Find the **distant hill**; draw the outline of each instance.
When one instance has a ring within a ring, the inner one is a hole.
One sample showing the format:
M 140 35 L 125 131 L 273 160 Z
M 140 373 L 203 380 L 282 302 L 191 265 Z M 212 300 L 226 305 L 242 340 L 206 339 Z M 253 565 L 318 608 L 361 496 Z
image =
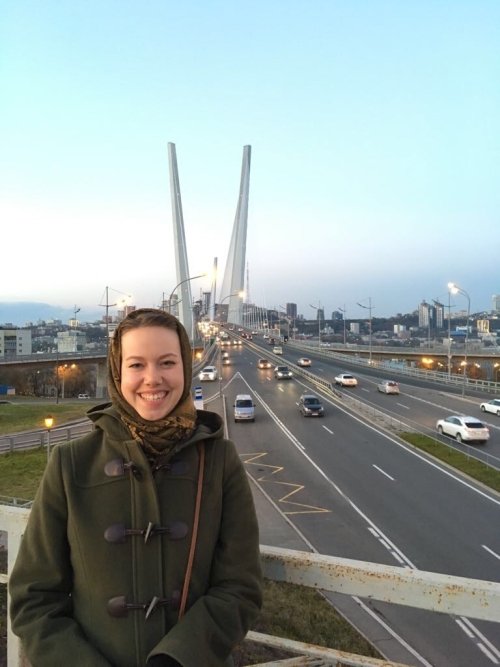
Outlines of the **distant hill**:
M 66 325 L 69 319 L 74 318 L 74 310 L 70 308 L 37 302 L 0 302 L 0 327 L 9 324 L 16 326 L 25 326 L 28 322 L 36 323 L 40 320 L 48 321 L 51 320 L 60 320 Z M 83 322 L 93 322 L 102 319 L 104 313 L 103 310 L 82 308 L 77 315 L 78 319 Z

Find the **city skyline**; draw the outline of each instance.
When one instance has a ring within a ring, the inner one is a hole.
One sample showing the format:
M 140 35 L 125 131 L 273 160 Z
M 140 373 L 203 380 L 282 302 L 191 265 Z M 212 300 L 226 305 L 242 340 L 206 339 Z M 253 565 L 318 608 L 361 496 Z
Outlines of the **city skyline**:
M 10 303 L 0 302 L 0 328 L 11 324 L 17 327 L 23 327 L 30 322 L 36 325 L 38 321 L 48 322 L 54 320 L 60 321 L 66 326 L 71 319 L 86 324 L 105 321 L 105 309 L 101 306 L 96 310 L 79 308 L 75 303 L 70 309 L 45 303 L 27 302 L 14 302 Z M 413 308 L 409 308 L 399 313 L 393 313 L 386 316 L 378 316 L 372 311 L 373 320 L 380 319 L 397 319 L 398 315 L 407 316 L 418 316 L 420 307 L 425 302 L 421 302 Z M 467 309 L 456 303 L 450 301 L 450 312 L 452 320 L 467 317 Z M 329 309 L 322 308 L 322 317 L 328 321 L 335 320 L 334 313 L 342 315 L 342 307 Z M 297 317 L 292 319 L 303 319 L 309 321 L 317 319 L 317 311 L 313 311 L 308 317 L 297 308 Z M 346 321 L 366 321 L 370 318 L 367 312 L 358 317 L 351 317 L 348 312 L 344 312 Z M 268 310 L 286 315 L 286 305 L 298 305 L 293 302 L 289 302 L 276 308 L 269 308 Z M 109 316 L 115 319 L 120 309 L 114 304 L 109 310 Z M 444 312 L 443 316 L 446 320 L 448 316 L 448 304 L 442 304 Z M 493 316 L 496 312 L 489 309 L 488 313 Z M 259 304 L 252 304 L 259 308 Z M 498 311 L 495 316 L 500 317 Z M 471 310 L 471 316 L 475 314 Z
M 236 209 L 242 147 L 252 145 L 247 246 L 249 300 L 274 309 L 293 299 L 306 318 L 314 317 L 313 303 L 331 311 L 345 306 L 354 319 L 366 319 L 362 305 L 371 298 L 374 318 L 406 311 L 423 300 L 447 302 L 447 283 L 453 281 L 469 293 L 472 312 L 491 311 L 492 294 L 500 292 L 497 252 L 500 235 L 500 190 L 497 184 L 500 48 L 495 28 L 500 22 L 500 5 L 495 2 L 398 2 L 376 0 L 370 4 L 290 1 L 284 13 L 282 4 L 258 0 L 248 7 L 223 0 L 215 7 L 187 1 L 179 7 L 153 0 L 147 7 L 117 3 L 26 2 L 5 6 L 0 31 L 2 46 L 0 136 L 2 143 L 0 217 L 4 222 L 1 302 L 40 301 L 97 311 L 106 285 L 128 294 L 138 306 L 156 306 L 176 285 L 167 152 L 168 141 L 176 143 L 190 275 L 209 274 L 216 256 L 223 274 Z M 211 289 L 209 278 L 192 281 L 192 296 Z

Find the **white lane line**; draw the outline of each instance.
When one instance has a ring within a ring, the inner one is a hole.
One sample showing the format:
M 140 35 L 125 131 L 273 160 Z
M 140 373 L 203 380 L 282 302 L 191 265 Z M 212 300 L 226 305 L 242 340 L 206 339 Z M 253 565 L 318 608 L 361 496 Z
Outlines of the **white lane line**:
M 399 635 L 374 611 L 363 602 L 360 598 L 353 596 L 353 598 L 365 612 L 373 618 L 410 653 L 425 667 L 435 667 L 430 663 Z
M 362 387 L 361 386 L 361 391 L 363 391 L 367 393 L 370 393 L 370 390 L 366 388 Z
M 500 560 L 500 555 L 495 552 L 491 549 L 485 545 L 481 545 L 484 549 L 495 557 Z
M 396 480 L 392 477 L 382 469 L 376 465 L 374 464 L 372 464 L 373 467 L 392 481 L 394 481 Z
M 413 569 L 418 570 L 409 557 L 400 550 L 351 499 L 323 470 L 305 451 L 304 447 L 276 416 L 259 394 L 252 389 L 246 380 L 242 378 L 245 383 L 254 394 L 271 417 L 286 434 L 295 446 L 300 450 L 302 454 L 311 465 L 325 480 L 352 508 L 356 513 L 366 521 L 369 530 L 374 535 L 388 543 L 392 556 L 404 566 Z M 454 475 L 448 472 L 424 457 L 390 437 L 386 435 L 387 439 L 414 456 L 477 493 L 496 504 L 500 504 L 500 502 L 475 488 Z M 477 635 L 483 639 L 484 644 L 488 644 L 490 648 L 494 653 L 498 651 L 467 618 L 461 617 L 462 622 L 467 624 Z M 370 430 L 380 433 L 377 429 L 353 415 L 339 406 L 339 409 Z M 409 650 L 427 667 L 434 667 L 429 663 L 413 649 L 408 646 Z M 479 642 L 475 644 L 486 654 L 486 648 Z M 361 605 L 361 601 L 353 596 Z
M 474 638 L 474 635 L 472 631 L 468 628 L 465 625 L 460 618 L 456 618 L 455 620 L 462 630 L 470 639 Z
M 471 630 L 482 642 L 478 642 L 478 646 L 482 649 L 482 645 L 486 645 L 489 652 L 498 658 L 500 658 L 500 650 L 493 645 L 472 622 L 468 618 L 464 617 L 460 617 L 460 620 L 471 629 Z M 495 659 L 494 661 L 497 665 L 499 661 Z
M 322 428 L 326 430 L 326 431 L 332 435 L 335 433 L 327 427 L 323 425 L 322 424 Z
M 492 655 L 484 645 L 480 643 L 476 644 L 480 650 L 495 664 L 499 664 L 499 661 L 494 657 L 496 656 Z
M 399 406 L 402 408 L 407 409 L 405 410 L 410 410 L 411 408 L 409 406 L 402 404 L 398 402 L 398 403 L 395 404 Z

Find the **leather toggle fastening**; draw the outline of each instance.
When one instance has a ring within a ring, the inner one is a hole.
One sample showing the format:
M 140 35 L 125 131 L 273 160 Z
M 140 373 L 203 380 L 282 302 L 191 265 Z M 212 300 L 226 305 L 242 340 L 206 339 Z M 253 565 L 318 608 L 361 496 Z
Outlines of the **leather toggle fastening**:
M 110 477 L 116 477 L 125 475 L 126 472 L 131 472 L 137 480 L 142 478 L 142 473 L 140 469 L 136 464 L 131 461 L 125 461 L 121 458 L 117 458 L 109 461 L 105 464 L 104 469 L 105 474 Z
M 107 609 L 110 616 L 117 618 L 127 617 L 129 611 L 140 610 L 145 611 L 145 620 L 147 620 L 156 609 L 166 606 L 174 610 L 178 609 L 180 600 L 180 591 L 174 591 L 171 598 L 165 598 L 154 596 L 150 602 L 142 603 L 127 602 L 126 596 L 117 596 L 110 599 L 107 604 Z
M 144 536 L 144 543 L 147 543 L 150 538 L 159 535 L 166 535 L 170 539 L 175 540 L 184 538 L 188 531 L 188 526 L 184 522 L 178 521 L 173 521 L 167 526 L 157 526 L 150 521 L 145 529 L 136 529 L 126 528 L 124 524 L 118 523 L 112 525 L 107 528 L 104 533 L 105 540 L 111 543 L 125 543 L 128 536 L 133 536 L 137 535 Z
M 153 475 L 154 474 L 160 471 L 168 472 L 174 476 L 179 475 L 185 475 L 188 471 L 188 467 L 187 463 L 183 460 L 176 461 L 172 461 L 165 463 L 157 462 L 152 468 Z

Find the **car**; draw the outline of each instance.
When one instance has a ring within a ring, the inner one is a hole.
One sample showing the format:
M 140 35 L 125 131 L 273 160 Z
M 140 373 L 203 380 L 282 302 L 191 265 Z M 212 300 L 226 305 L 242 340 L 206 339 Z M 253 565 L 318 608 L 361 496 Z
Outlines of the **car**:
M 267 369 L 272 368 L 272 362 L 267 359 L 262 359 L 259 359 L 257 363 L 257 367 L 260 369 Z
M 217 380 L 218 375 L 217 370 L 215 366 L 205 366 L 199 373 L 199 381 L 213 381 Z
M 281 346 L 278 345 L 273 347 L 273 353 L 277 355 L 282 355 L 283 353 L 283 351 L 282 346 Z
M 82 394 L 78 394 L 78 399 L 85 400 L 90 398 L 90 395 L 86 393 L 80 393 Z
M 242 345 L 242 340 L 240 339 L 233 339 L 232 344 L 234 346 Z
M 334 377 L 336 385 L 353 387 L 357 386 L 358 382 L 356 378 L 352 374 L 346 373 L 342 373 Z
M 290 379 L 294 376 L 293 375 L 291 371 L 288 367 L 289 366 L 283 366 L 279 365 L 281 366 L 276 366 L 274 370 L 274 377 L 279 380 L 284 379 Z
M 310 358 L 302 357 L 298 359 L 297 364 L 298 366 L 303 367 L 310 367 L 312 363 Z
M 323 417 L 324 415 L 324 409 L 320 399 L 316 396 L 312 394 L 303 394 L 299 400 L 299 409 L 304 417 L 314 417 L 312 416 Z
M 238 394 L 235 399 L 234 406 L 233 404 L 234 412 L 234 422 L 243 421 L 248 421 L 255 422 L 255 406 L 252 399 L 250 395 L 246 394 Z
M 456 438 L 457 442 L 471 442 L 484 443 L 490 438 L 489 430 L 481 421 L 474 417 L 468 416 L 461 416 L 453 415 L 437 421 L 436 426 L 438 433 Z
M 399 383 L 392 380 L 383 380 L 378 383 L 377 387 L 378 391 L 387 394 L 400 394 Z
M 491 401 L 480 403 L 480 408 L 482 412 L 487 412 L 492 413 L 500 417 L 500 399 L 492 399 Z
M 229 357 L 229 352 L 225 351 L 224 351 L 221 353 L 223 361 L 224 359 L 228 359 Z

